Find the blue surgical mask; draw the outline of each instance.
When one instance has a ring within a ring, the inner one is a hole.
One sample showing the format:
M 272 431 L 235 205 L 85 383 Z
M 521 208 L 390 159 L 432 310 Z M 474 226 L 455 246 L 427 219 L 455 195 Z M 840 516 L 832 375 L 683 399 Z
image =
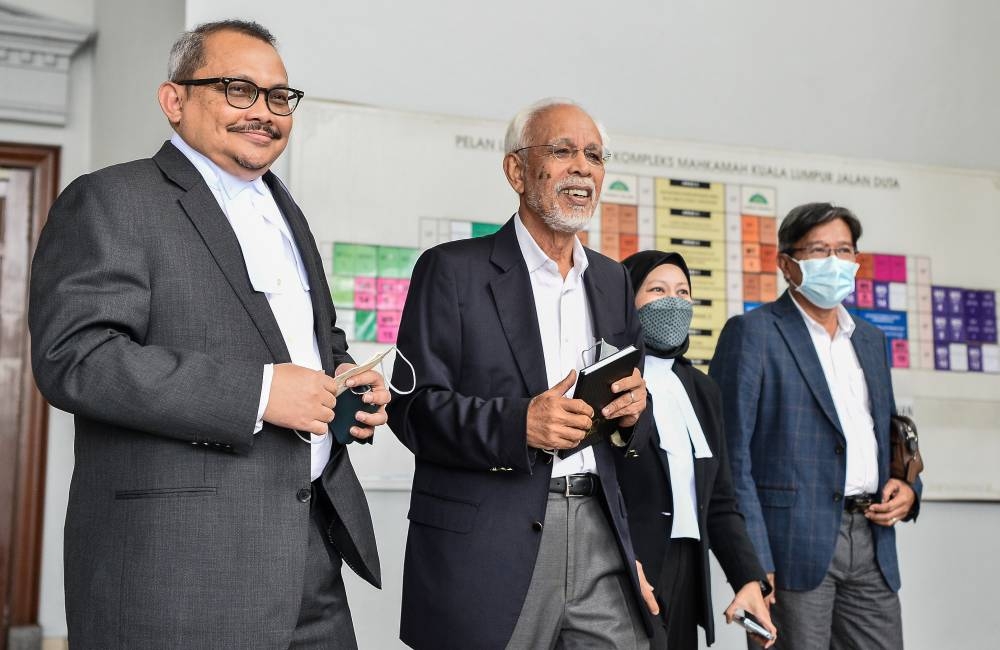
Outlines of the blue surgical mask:
M 834 254 L 824 258 L 818 259 L 796 260 L 792 258 L 800 267 L 802 275 L 801 283 L 796 287 L 792 286 L 812 303 L 820 308 L 833 309 L 855 290 L 855 276 L 860 264 L 838 258 Z
M 690 301 L 675 295 L 654 300 L 640 307 L 637 312 L 642 329 L 645 343 L 654 350 L 663 351 L 668 351 L 681 345 L 687 337 L 693 314 L 693 307 Z

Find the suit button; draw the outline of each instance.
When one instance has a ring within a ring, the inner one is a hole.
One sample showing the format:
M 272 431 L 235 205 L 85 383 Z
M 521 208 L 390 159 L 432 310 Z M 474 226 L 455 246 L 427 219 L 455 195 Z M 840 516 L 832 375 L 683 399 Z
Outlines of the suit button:
M 532 529 L 537 532 L 541 532 L 543 529 L 543 524 L 539 521 L 534 521 L 532 524 Z
M 844 453 L 845 449 L 843 445 L 838 445 L 835 449 L 835 453 L 839 455 L 840 454 Z
M 837 502 L 841 501 L 842 497 L 841 493 L 838 492 L 833 494 L 833 502 Z
M 303 503 L 308 503 L 311 498 L 311 490 L 307 488 L 302 488 L 297 492 L 296 496 L 299 501 Z

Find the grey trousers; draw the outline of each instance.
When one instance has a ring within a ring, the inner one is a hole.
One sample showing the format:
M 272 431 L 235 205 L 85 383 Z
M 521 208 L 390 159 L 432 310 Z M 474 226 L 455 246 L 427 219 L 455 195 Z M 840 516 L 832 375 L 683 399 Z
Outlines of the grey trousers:
M 310 507 L 311 522 L 305 572 L 305 579 L 298 621 L 289 648 L 297 650 L 320 649 L 357 650 L 357 643 L 341 571 L 343 562 L 340 556 L 324 538 L 331 525 L 339 525 L 339 521 L 323 488 L 314 482 Z
M 810 650 L 814 649 L 901 650 L 903 646 L 900 602 L 897 594 L 886 585 L 876 562 L 870 525 L 864 515 L 844 512 L 832 563 L 824 580 L 817 588 L 809 591 L 791 591 L 778 589 L 776 593 L 777 602 L 771 609 L 772 620 L 778 630 L 778 640 L 774 649 Z M 748 644 L 751 649 L 760 647 Z
M 508 650 L 544 649 L 613 648 L 624 650 L 646 650 L 649 642 L 631 587 L 622 556 L 601 504 L 600 497 L 570 497 L 549 493 L 542 537 L 529 589 L 513 634 L 507 646 Z

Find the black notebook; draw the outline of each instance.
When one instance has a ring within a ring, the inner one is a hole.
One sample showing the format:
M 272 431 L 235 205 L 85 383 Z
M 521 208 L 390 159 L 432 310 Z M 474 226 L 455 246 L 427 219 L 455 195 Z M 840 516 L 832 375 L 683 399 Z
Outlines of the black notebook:
M 571 449 L 558 450 L 559 458 L 564 458 L 609 437 L 617 427 L 617 421 L 605 419 L 601 414 L 601 410 L 617 397 L 611 390 L 612 384 L 631 375 L 634 369 L 638 365 L 640 354 L 638 349 L 630 345 L 580 370 L 573 397 L 587 402 L 595 411 L 592 427 L 578 446 Z

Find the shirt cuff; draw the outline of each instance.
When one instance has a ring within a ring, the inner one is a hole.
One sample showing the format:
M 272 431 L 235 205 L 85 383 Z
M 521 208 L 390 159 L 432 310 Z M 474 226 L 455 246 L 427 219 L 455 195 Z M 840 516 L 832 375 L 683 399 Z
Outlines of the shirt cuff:
M 258 408 L 255 426 L 253 432 L 255 435 L 261 431 L 263 426 L 263 418 L 266 408 L 268 402 L 273 374 L 273 364 L 265 364 L 263 369 L 261 395 Z

